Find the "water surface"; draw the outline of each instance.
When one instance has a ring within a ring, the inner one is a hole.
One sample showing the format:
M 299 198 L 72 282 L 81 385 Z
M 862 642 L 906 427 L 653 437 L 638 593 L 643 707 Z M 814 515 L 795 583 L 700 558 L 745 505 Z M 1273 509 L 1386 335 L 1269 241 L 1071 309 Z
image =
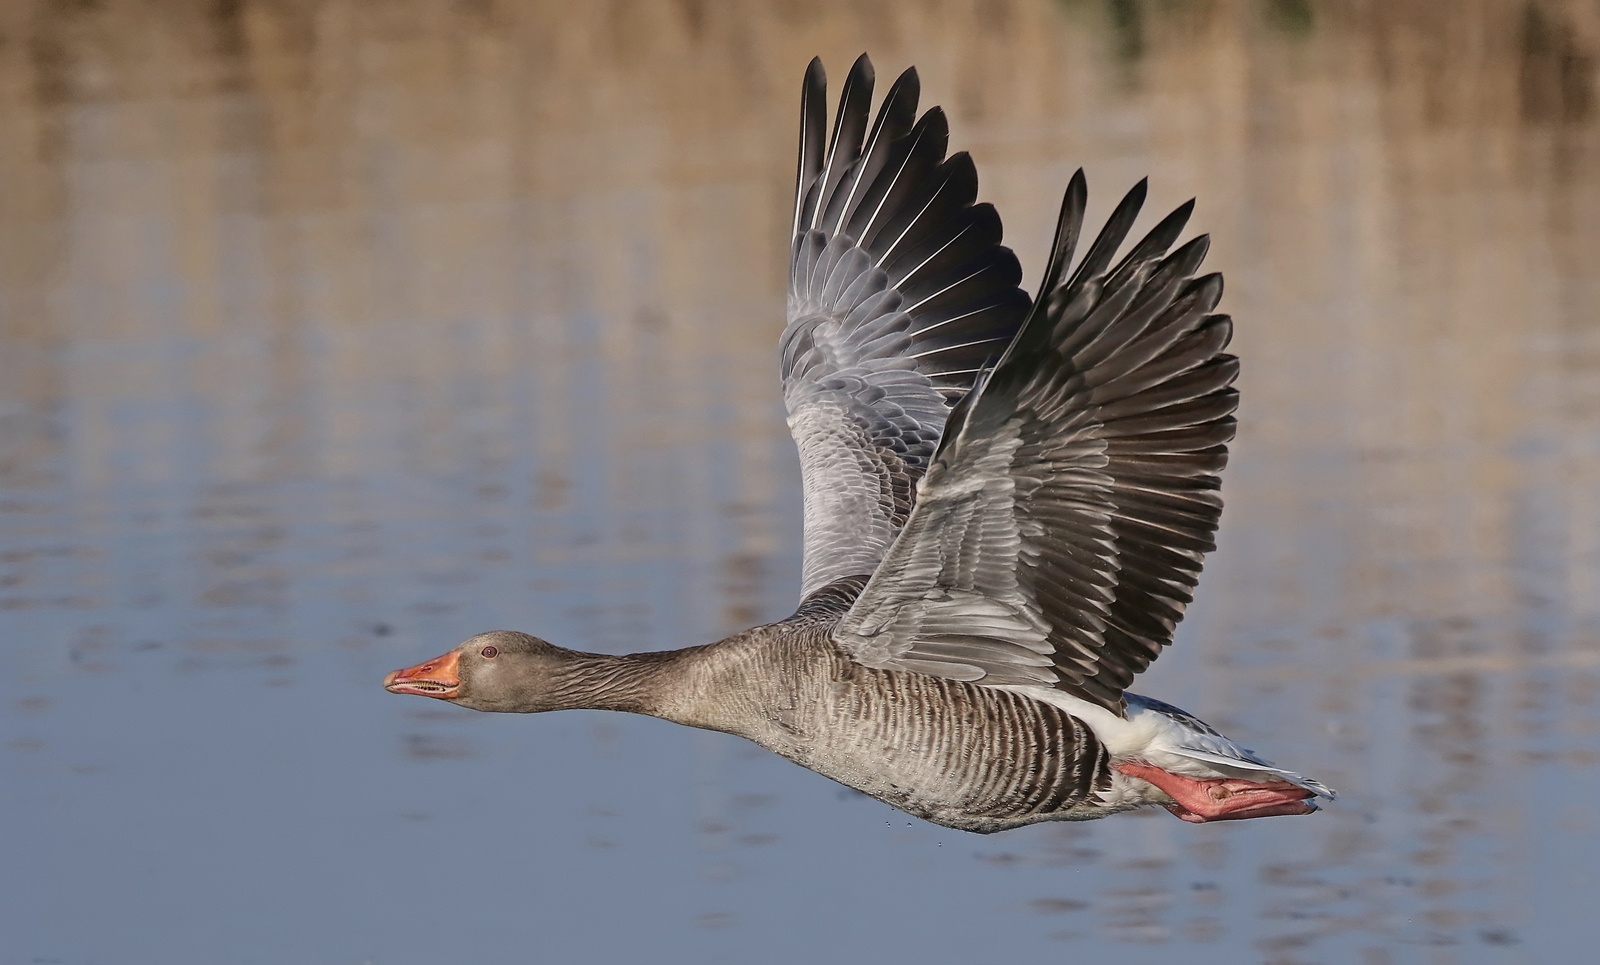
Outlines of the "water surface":
M 0 24 L 0 742 L 0 961 L 22 963 L 804 962 L 1069 960 L 1426 963 L 1549 961 L 1587 947 L 1600 878 L 1600 292 L 1600 19 L 1582 2 L 1001 2 L 895 5 L 106 0 L 75 4 L 13 3 Z M 776 387 L 798 78 L 814 52 L 840 77 L 864 47 L 886 79 L 915 61 L 928 103 L 944 103 L 1031 281 L 1041 270 L 1060 190 L 1084 165 L 1095 220 L 1140 176 L 1152 177 L 1147 223 L 1193 195 L 1236 321 L 1243 403 L 1220 540 L 1176 644 L 1139 684 L 1274 758 L 1341 788 L 1341 800 L 1315 817 L 1192 827 L 1159 812 L 977 837 L 917 822 L 735 739 L 617 715 L 487 716 L 382 692 L 380 677 L 489 627 L 523 628 L 569 646 L 615 653 L 696 644 L 791 612 L 799 584 L 799 475 Z

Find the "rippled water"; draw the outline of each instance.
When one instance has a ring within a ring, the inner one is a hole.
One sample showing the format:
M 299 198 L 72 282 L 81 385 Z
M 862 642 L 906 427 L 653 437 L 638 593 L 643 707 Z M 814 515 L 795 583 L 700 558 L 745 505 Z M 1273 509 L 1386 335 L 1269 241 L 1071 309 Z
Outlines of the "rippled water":
M 1600 888 L 1600 15 L 1592 2 L 1148 2 L 661 4 L 40 0 L 0 14 L 0 748 L 0 960 L 9 963 L 811 962 L 1077 960 L 1233 962 L 1545 962 L 1589 948 Z M 1318 816 L 1193 828 L 1160 812 L 978 837 L 919 823 L 735 739 L 620 715 L 489 716 L 383 693 L 380 676 L 490 627 L 519 627 L 571 646 L 613 652 L 691 645 L 791 611 L 800 573 L 798 468 L 782 420 L 775 376 L 799 73 L 820 52 L 838 78 L 863 47 L 887 77 L 915 61 L 1035 279 L 1066 177 L 1086 166 L 1094 218 L 1146 173 L 1156 215 L 1194 195 L 1237 322 L 1243 404 L 1220 541 L 1178 642 L 1139 684 L 1344 793 Z

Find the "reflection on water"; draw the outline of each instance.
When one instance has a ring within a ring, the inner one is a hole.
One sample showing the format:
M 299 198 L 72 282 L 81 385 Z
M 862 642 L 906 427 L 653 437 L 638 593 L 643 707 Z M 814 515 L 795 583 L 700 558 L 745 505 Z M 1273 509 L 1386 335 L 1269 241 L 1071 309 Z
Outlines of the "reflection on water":
M 0 797 L 14 833 L 0 842 L 0 954 L 8 961 L 435 961 L 472 946 L 477 961 L 803 961 L 893 956 L 982 963 L 1031 952 L 1289 962 L 1540 961 L 1574 949 L 1600 885 L 1600 604 L 1600 13 L 1587 2 L 1000 0 L 948 5 L 119 0 L 38 2 L 0 13 L 0 629 L 11 663 L 0 681 Z M 1059 191 L 1076 165 L 1089 171 L 1093 217 L 1145 173 L 1160 211 L 1194 195 L 1237 321 L 1243 407 L 1222 535 L 1189 623 L 1142 685 L 1346 792 L 1317 818 L 1195 828 L 1156 814 L 977 838 L 920 824 L 732 739 L 602 714 L 500 719 L 395 700 L 376 687 L 381 673 L 492 626 L 524 627 L 571 646 L 617 651 L 688 645 L 789 611 L 798 585 L 799 478 L 774 388 L 797 77 L 819 51 L 838 72 L 865 46 L 887 76 L 913 60 L 977 166 L 1027 270 L 1039 271 Z

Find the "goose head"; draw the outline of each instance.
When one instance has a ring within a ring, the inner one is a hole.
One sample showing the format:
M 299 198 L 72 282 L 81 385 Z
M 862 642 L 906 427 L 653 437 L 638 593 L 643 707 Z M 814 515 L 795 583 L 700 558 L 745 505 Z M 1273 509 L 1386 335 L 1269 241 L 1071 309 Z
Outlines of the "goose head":
M 576 654 L 533 636 L 513 631 L 494 631 L 474 636 L 447 653 L 416 665 L 391 672 L 384 680 L 385 689 L 393 693 L 431 697 L 476 710 L 526 713 L 565 708 L 570 705 L 571 670 Z

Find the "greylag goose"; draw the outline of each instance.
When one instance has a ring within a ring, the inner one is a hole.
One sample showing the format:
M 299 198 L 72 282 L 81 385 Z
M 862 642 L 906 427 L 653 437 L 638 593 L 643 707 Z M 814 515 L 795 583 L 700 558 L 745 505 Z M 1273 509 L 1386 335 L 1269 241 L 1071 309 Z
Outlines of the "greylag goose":
M 786 325 L 779 342 L 783 393 L 804 476 L 804 547 L 802 599 L 794 615 L 702 647 L 620 656 L 575 652 L 516 631 L 481 633 L 441 657 L 389 674 L 385 688 L 484 711 L 526 713 L 578 708 L 622 710 L 737 735 L 915 816 L 952 828 L 988 833 L 1048 820 L 1085 820 L 1154 804 L 1191 823 L 1314 812 L 1329 788 L 1261 759 L 1186 712 L 1125 690 L 1164 648 L 1188 604 L 1220 518 L 1219 478 L 1235 428 L 1237 358 L 1225 353 L 1232 320 L 1214 311 L 1223 290 L 1219 274 L 1197 274 L 1209 240 L 1201 235 L 1171 251 L 1193 208 L 1182 205 L 1112 263 L 1145 198 L 1145 182 L 1134 186 L 1074 267 L 1087 195 L 1082 169 L 1070 179 L 1038 298 L 1029 300 L 993 207 L 976 203 L 977 175 L 966 152 L 946 157 L 947 119 L 937 106 L 918 116 L 919 82 L 914 68 L 899 76 L 872 119 L 873 68 L 864 54 L 847 76 L 829 138 L 822 63 L 813 59 L 804 77 Z

